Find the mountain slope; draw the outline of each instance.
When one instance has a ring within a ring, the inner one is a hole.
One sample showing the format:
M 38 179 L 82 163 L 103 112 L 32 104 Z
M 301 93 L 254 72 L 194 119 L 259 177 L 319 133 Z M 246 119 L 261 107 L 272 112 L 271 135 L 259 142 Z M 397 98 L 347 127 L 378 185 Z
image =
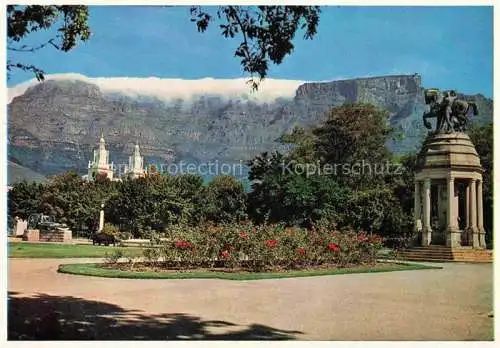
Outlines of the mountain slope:
M 12 161 L 8 161 L 7 174 L 7 184 L 10 185 L 24 180 L 29 181 L 36 181 L 41 182 L 46 179 L 42 174 L 35 172 L 28 168 L 22 166 Z
M 189 86 L 195 86 L 197 91 L 190 94 L 178 80 L 152 81 L 154 89 L 137 80 L 133 83 L 142 86 L 143 90 L 132 90 L 134 86 L 114 84 L 110 87 L 109 79 L 86 79 L 78 78 L 49 80 L 31 86 L 14 98 L 8 106 L 9 154 L 21 164 L 43 174 L 51 174 L 73 169 L 83 174 L 101 133 L 104 133 L 111 159 L 119 167 L 127 163 L 134 143 L 138 142 L 147 162 L 160 166 L 166 163 L 185 161 L 203 162 L 212 161 L 236 162 L 249 159 L 261 152 L 281 148 L 276 140 L 282 133 L 290 130 L 296 125 L 318 125 L 327 109 L 348 102 L 370 102 L 390 111 L 390 124 L 405 135 L 402 140 L 388 142 L 388 146 L 395 152 L 411 151 L 417 147 L 424 132 L 421 117 L 424 110 L 423 91 L 419 75 L 397 75 L 326 82 L 300 83 L 276 82 L 267 90 L 273 93 L 254 95 L 246 93 L 248 86 L 240 87 L 232 82 L 197 81 L 189 81 Z M 479 103 L 480 115 L 476 122 L 492 122 L 492 101 L 479 95 L 467 97 Z

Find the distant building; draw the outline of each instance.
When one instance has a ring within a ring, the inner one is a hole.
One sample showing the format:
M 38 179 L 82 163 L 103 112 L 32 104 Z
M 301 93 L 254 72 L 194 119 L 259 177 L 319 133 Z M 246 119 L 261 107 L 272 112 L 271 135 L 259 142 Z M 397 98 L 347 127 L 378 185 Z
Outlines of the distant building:
M 105 141 L 102 134 L 100 140 L 98 149 L 94 150 L 93 160 L 89 161 L 88 168 L 88 180 L 94 180 L 97 176 L 99 174 L 103 175 L 110 180 L 113 180 L 114 168 L 113 163 L 109 164 L 109 151 L 106 150 L 105 145 Z
M 129 166 L 126 172 L 126 175 L 134 179 L 139 177 L 143 177 L 145 173 L 144 167 L 143 158 L 140 154 L 139 144 L 134 145 L 134 150 L 133 155 L 129 157 Z

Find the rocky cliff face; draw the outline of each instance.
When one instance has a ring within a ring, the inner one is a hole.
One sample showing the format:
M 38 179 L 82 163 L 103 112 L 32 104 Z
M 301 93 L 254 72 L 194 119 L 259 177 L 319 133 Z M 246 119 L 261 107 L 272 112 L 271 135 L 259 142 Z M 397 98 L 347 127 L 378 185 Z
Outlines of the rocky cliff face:
M 161 164 L 184 160 L 203 162 L 218 160 L 232 162 L 249 159 L 262 152 L 281 148 L 276 140 L 282 133 L 288 131 L 295 125 L 318 125 L 327 109 L 348 102 L 369 102 L 389 110 L 391 125 L 405 136 L 401 139 L 392 141 L 387 145 L 395 152 L 406 152 L 416 149 L 425 131 L 421 125 L 421 116 L 425 108 L 420 76 L 400 75 L 316 83 L 306 83 L 299 86 L 293 98 L 278 98 L 273 101 L 259 102 L 242 98 L 229 98 L 213 93 L 195 96 L 189 100 L 163 100 L 157 96 L 143 95 L 131 97 L 119 92 L 104 92 L 95 84 L 74 80 L 49 80 L 31 87 L 8 104 L 9 153 L 18 163 L 40 173 L 51 174 L 73 169 L 83 174 L 101 133 L 104 132 L 111 159 L 116 164 L 127 163 L 134 143 L 139 142 L 147 163 Z M 479 103 L 480 115 L 476 122 L 492 122 L 492 101 L 479 95 L 467 97 Z

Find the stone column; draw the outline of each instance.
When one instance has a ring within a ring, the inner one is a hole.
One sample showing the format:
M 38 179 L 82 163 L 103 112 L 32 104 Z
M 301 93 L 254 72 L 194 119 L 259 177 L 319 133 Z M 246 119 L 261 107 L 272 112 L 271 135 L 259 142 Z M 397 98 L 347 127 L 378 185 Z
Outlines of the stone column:
M 470 195 L 470 218 L 469 229 L 472 234 L 472 243 L 474 248 L 479 248 L 479 238 L 477 226 L 477 195 L 476 191 L 477 179 L 471 179 L 470 188 L 471 186 Z
M 420 187 L 420 183 L 419 181 L 415 181 L 414 200 L 414 218 L 415 226 L 417 226 L 417 221 L 422 219 L 421 218 L 421 200 L 420 198 L 421 194 Z
M 479 248 L 486 248 L 485 237 L 485 232 L 483 222 L 483 199 L 482 180 L 478 180 L 477 183 L 477 224 L 479 236 Z
M 431 183 L 429 178 L 424 180 L 423 210 L 424 210 L 423 214 L 424 222 L 423 220 L 422 242 L 422 246 L 426 246 L 430 244 L 432 231 L 431 228 L 431 205 L 430 201 L 431 191 L 430 189 Z
M 454 177 L 450 176 L 447 179 L 447 225 L 447 232 L 446 245 L 450 247 L 459 247 L 461 243 L 460 233 L 458 229 L 457 222 L 457 213 L 455 210 L 455 206 L 454 202 L 455 198 L 455 186 Z
M 468 182 L 466 187 L 465 196 L 465 228 L 467 229 L 470 224 L 470 182 Z

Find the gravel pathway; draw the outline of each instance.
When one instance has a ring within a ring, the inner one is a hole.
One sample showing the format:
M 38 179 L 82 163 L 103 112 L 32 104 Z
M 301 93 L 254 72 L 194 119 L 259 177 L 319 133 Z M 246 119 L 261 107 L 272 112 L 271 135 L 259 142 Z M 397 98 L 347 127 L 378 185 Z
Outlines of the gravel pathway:
M 493 318 L 488 317 L 493 307 L 493 264 L 440 263 L 445 269 L 345 275 L 254 281 L 200 280 L 142 280 L 110 279 L 59 274 L 55 271 L 60 263 L 95 262 L 87 259 L 9 259 L 9 338 L 68 339 L 230 339 L 365 340 L 493 340 Z

